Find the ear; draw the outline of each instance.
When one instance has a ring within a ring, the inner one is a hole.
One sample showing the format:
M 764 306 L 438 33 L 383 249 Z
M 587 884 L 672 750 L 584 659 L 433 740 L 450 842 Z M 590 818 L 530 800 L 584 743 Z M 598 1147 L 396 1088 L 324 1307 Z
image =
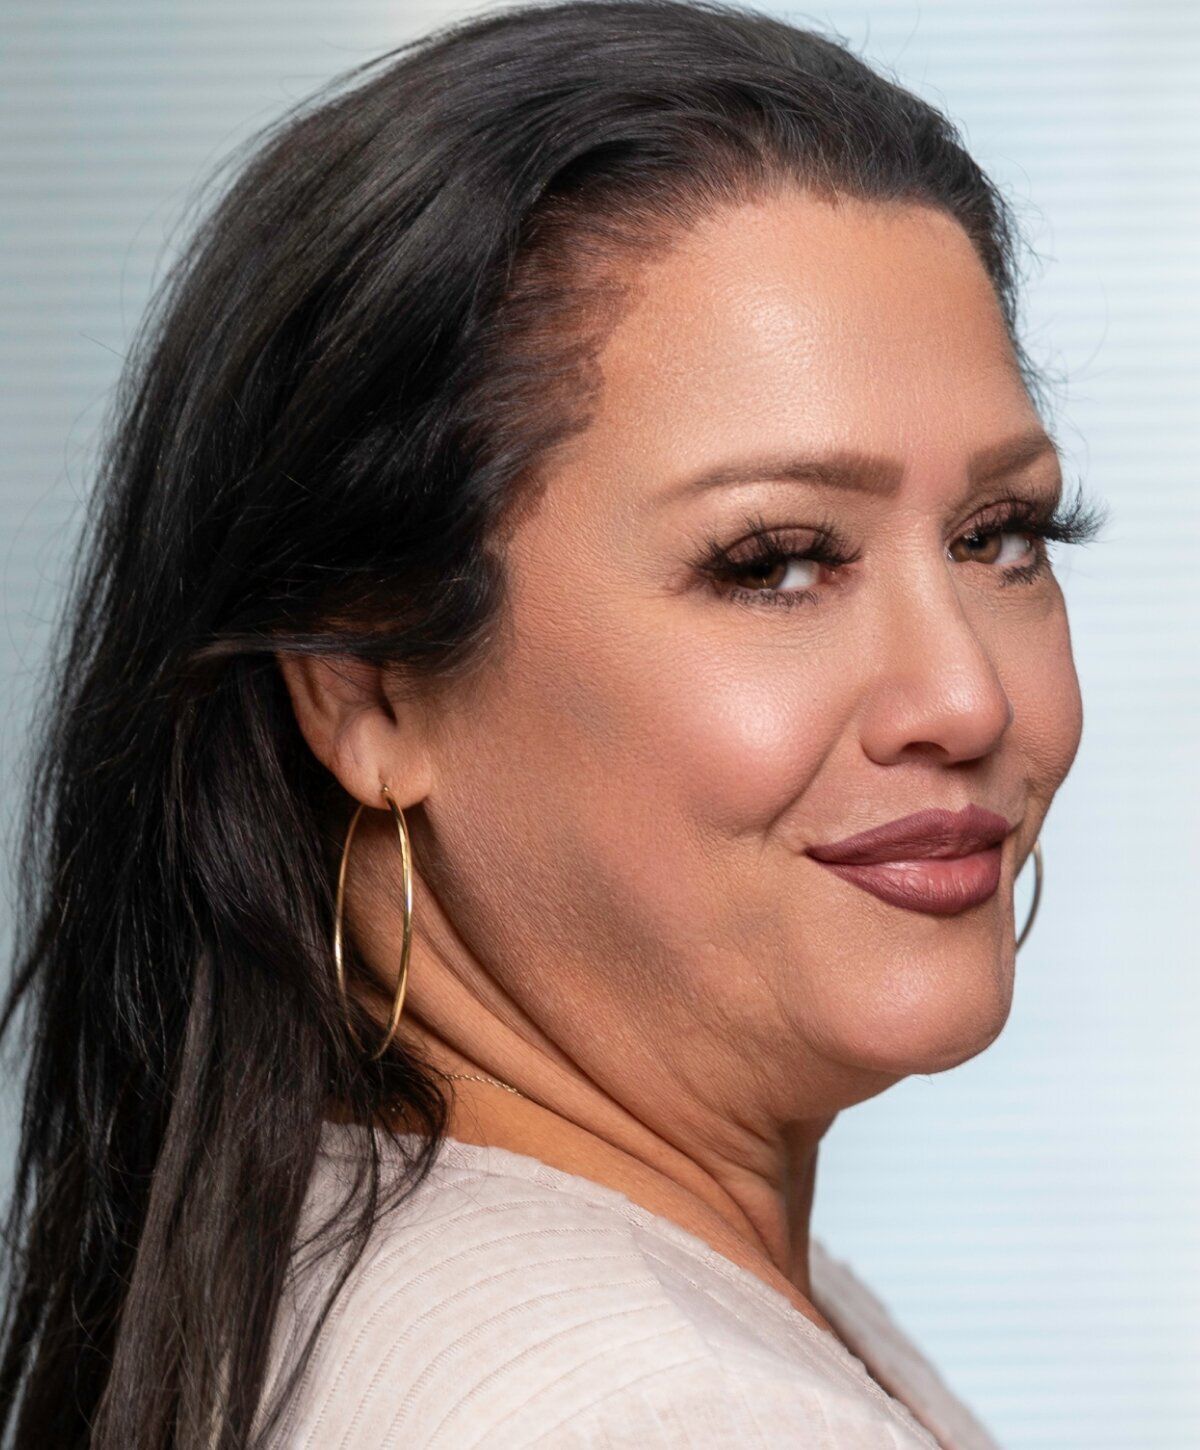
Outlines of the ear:
M 290 696 L 299 728 L 311 750 L 350 795 L 369 806 L 384 807 L 381 784 L 385 783 L 397 804 L 403 809 L 426 797 L 431 784 L 432 770 L 427 714 L 418 700 L 389 694 L 384 667 L 342 655 L 332 656 L 278 654 L 276 658 Z

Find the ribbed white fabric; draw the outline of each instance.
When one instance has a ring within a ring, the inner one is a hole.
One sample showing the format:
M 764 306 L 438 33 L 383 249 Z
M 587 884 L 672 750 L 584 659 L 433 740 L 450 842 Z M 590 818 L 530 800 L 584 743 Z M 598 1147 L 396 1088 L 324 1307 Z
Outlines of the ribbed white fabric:
M 510 1151 L 447 1140 L 429 1177 L 398 1211 L 385 1217 L 330 1312 L 301 1381 L 269 1443 L 276 1450 L 494 1450 L 695 1447 L 798 1447 L 813 1450 L 997 1450 L 996 1443 L 901 1332 L 880 1301 L 815 1239 L 809 1254 L 814 1299 L 854 1352 L 798 1311 L 786 1298 L 682 1228 L 610 1188 Z M 338 1264 L 298 1252 L 273 1336 L 264 1405 L 290 1365 L 328 1295 Z M 327 1123 L 299 1229 L 302 1236 L 348 1195 L 351 1157 L 365 1147 L 363 1127 Z

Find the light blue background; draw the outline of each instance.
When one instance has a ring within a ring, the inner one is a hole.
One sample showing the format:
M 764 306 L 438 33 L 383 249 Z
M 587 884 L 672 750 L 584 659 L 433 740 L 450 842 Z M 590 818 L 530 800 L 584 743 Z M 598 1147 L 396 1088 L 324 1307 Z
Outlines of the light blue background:
M 949 1073 L 914 1079 L 842 1116 L 822 1150 L 814 1229 L 834 1252 L 850 1261 L 961 1394 L 1012 1450 L 1200 1446 L 1197 1011 L 1197 766 L 1200 491 L 1197 438 L 1200 6 L 1163 0 L 881 2 L 778 12 L 828 29 L 953 115 L 977 158 L 1013 197 L 1040 262 L 1027 284 L 1027 331 L 1035 356 L 1062 381 L 1055 423 L 1074 469 L 1113 510 L 1100 543 L 1060 554 L 1087 717 L 1081 750 L 1042 833 L 1047 878 L 1039 918 L 1019 958 L 1016 1000 L 1006 1032 L 984 1055 Z M 103 409 L 151 283 L 172 256 L 190 190 L 236 141 L 334 73 L 467 8 L 376 0 L 9 1 L 4 13 L 1 381 L 0 823 L 9 839 L 23 732 Z M 1033 865 L 1019 884 L 1018 919 L 1023 921 Z

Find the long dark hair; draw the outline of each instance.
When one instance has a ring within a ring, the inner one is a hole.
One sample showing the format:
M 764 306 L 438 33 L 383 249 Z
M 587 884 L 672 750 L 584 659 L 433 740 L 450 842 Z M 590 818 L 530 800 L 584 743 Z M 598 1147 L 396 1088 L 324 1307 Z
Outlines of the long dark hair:
M 942 114 L 866 66 L 837 41 L 733 5 L 697 0 L 570 0 L 491 12 L 445 28 L 357 68 L 259 134 L 155 296 L 121 377 L 40 719 L 20 856 L 16 954 L 0 1034 L 21 1021 L 27 1066 L 15 1190 L 7 1224 L 11 1279 L 0 1382 L 0 1430 L 14 1447 L 242 1447 L 256 1430 L 270 1335 L 327 1102 L 336 1098 L 365 1123 L 398 1102 L 413 1133 L 399 1177 L 384 1185 L 378 1145 L 365 1133 L 362 1212 L 326 1226 L 352 1248 L 336 1294 L 377 1219 L 419 1187 L 445 1134 L 448 1106 L 436 1072 L 397 1045 L 373 1063 L 348 1031 L 330 961 L 332 868 L 349 802 L 303 745 L 275 655 L 316 651 L 391 663 L 419 689 L 483 660 L 504 602 L 503 531 L 561 441 L 586 423 L 597 349 L 627 295 L 620 270 L 716 206 L 794 184 L 821 195 L 925 203 L 957 218 L 991 278 L 1027 388 L 1038 383 L 1017 339 L 1013 226 L 1006 206 Z M 378 1017 L 356 1004 L 352 1024 L 361 1043 L 377 1041 Z

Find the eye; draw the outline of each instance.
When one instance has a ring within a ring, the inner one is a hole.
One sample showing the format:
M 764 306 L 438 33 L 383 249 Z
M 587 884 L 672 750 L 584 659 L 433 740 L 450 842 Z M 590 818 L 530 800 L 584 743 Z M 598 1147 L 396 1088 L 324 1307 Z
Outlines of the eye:
M 1007 528 L 976 528 L 953 542 L 950 548 L 951 557 L 958 561 L 971 561 L 990 565 L 997 564 L 1010 566 L 1019 564 L 1029 556 L 1037 553 L 1039 535 L 1032 529 L 1019 530 Z M 1004 540 L 1016 541 L 1014 545 L 1006 546 Z M 966 552 L 956 552 L 962 544 Z
M 697 566 L 718 593 L 733 602 L 755 606 L 789 606 L 816 602 L 815 585 L 819 582 L 822 569 L 834 569 L 852 562 L 859 556 L 849 553 L 828 524 L 813 530 L 772 529 L 758 519 L 746 521 L 753 526 L 750 534 L 729 547 L 711 540 Z
M 957 562 L 969 562 L 985 565 L 998 575 L 1001 586 L 1033 582 L 1050 571 L 1049 541 L 1082 542 L 1092 535 L 1096 526 L 1085 518 L 1077 508 L 1066 515 L 1055 514 L 1045 502 L 1016 499 L 994 505 L 986 516 L 954 541 L 947 549 L 948 557 Z
M 796 554 L 764 555 L 756 562 L 740 565 L 736 573 L 752 587 L 767 592 L 792 592 L 809 589 L 819 581 L 820 562 L 808 556 Z

